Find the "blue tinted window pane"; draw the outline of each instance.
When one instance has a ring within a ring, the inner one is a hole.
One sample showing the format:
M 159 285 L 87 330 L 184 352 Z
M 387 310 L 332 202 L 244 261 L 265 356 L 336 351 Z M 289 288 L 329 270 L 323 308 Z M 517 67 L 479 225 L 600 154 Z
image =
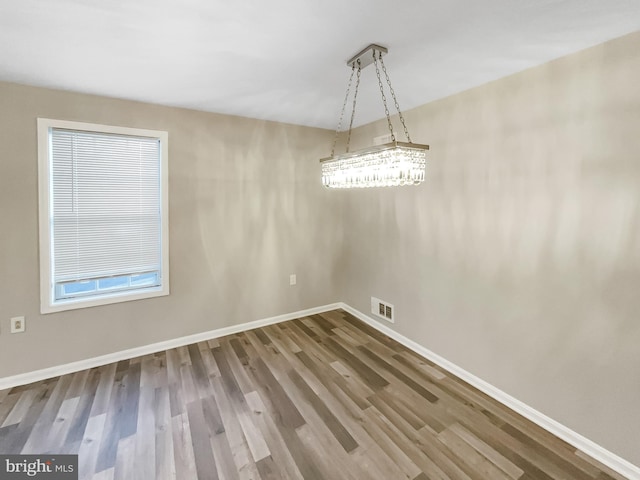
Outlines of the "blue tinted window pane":
M 63 294 L 66 295 L 72 295 L 82 293 L 90 292 L 96 290 L 96 281 L 80 281 L 78 282 L 66 284 L 62 286 Z
M 158 273 L 146 273 L 148 274 L 134 275 L 131 276 L 131 286 L 145 286 L 156 285 L 158 282 Z
M 98 289 L 104 289 L 121 288 L 129 286 L 129 279 L 128 275 L 123 277 L 114 277 L 98 280 Z
M 97 296 L 114 292 L 139 289 L 157 286 L 160 284 L 158 272 L 135 275 L 128 275 L 98 279 L 94 280 L 79 281 L 65 284 L 60 284 L 56 285 L 56 299 L 69 298 L 85 296 Z

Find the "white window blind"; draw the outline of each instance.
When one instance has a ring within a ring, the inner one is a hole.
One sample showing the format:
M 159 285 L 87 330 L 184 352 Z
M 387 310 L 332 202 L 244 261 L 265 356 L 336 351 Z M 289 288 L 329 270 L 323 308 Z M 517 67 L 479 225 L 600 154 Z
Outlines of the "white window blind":
M 53 281 L 56 285 L 64 282 L 157 272 L 159 278 L 162 260 L 161 250 L 160 139 L 68 130 L 50 129 L 52 205 Z
M 53 205 L 52 214 L 53 248 L 53 279 L 55 283 L 159 271 L 161 266 L 160 197 L 160 147 L 158 139 L 56 129 L 51 129 L 52 182 Z

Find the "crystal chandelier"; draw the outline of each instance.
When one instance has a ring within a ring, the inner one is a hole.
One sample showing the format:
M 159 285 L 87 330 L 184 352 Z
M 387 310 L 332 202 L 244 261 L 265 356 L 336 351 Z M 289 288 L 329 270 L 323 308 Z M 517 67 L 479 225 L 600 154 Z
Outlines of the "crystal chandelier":
M 330 157 L 321 159 L 323 185 L 329 188 L 354 188 L 388 186 L 416 185 L 424 181 L 425 173 L 427 145 L 412 143 L 385 66 L 382 57 L 389 50 L 373 43 L 346 62 L 352 69 Z M 374 64 L 390 133 L 390 142 L 352 152 L 349 151 L 353 122 L 355 114 L 358 89 L 360 83 L 361 69 L 372 63 Z M 356 79 L 350 123 L 348 130 L 345 154 L 335 154 L 336 143 L 341 129 L 354 75 Z M 380 71 L 382 70 L 405 134 L 407 142 L 397 142 L 391 120 Z

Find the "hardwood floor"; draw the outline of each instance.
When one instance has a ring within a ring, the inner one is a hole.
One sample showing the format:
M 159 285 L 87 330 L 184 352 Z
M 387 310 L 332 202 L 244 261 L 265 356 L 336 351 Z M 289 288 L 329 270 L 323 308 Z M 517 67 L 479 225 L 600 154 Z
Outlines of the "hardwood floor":
M 0 392 L 0 453 L 79 453 L 80 479 L 104 480 L 119 479 L 270 479 L 393 480 L 399 479 L 531 480 L 612 480 L 620 476 L 428 361 L 341 310 L 329 312 L 84 371 Z

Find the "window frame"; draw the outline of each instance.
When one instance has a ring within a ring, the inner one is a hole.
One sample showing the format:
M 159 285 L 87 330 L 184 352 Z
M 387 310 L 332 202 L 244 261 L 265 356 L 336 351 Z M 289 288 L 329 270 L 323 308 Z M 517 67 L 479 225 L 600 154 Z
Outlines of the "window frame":
M 162 131 L 43 118 L 37 118 L 38 154 L 39 232 L 40 268 L 40 285 L 41 313 L 44 314 L 150 298 L 170 295 L 169 268 L 168 162 L 168 132 Z M 52 192 L 50 131 L 55 128 L 71 130 L 155 138 L 160 141 L 160 153 L 161 263 L 161 285 L 152 287 L 112 292 L 55 300 L 55 287 L 52 276 L 53 272 L 52 263 L 53 259 L 52 244 Z

